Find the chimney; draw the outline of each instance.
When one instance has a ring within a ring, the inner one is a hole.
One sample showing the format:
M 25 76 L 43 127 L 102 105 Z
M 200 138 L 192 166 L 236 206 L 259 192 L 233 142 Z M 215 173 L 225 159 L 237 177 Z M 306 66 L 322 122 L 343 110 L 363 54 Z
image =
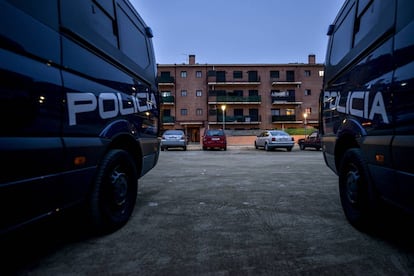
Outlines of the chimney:
M 195 65 L 195 55 L 189 55 L 189 65 Z
M 310 54 L 308 57 L 308 63 L 311 64 L 316 64 L 316 56 L 314 54 Z

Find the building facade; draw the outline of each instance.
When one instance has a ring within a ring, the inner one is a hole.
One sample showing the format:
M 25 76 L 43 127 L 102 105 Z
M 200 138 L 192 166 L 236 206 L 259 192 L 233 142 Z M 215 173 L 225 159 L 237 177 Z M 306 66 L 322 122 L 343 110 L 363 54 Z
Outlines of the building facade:
M 317 64 L 315 55 L 308 55 L 308 63 L 276 64 L 196 64 L 195 55 L 190 55 L 188 64 L 158 65 L 158 83 L 161 94 L 161 129 L 184 129 L 191 142 L 199 142 L 200 131 L 205 128 L 223 128 L 230 130 L 283 129 L 310 126 L 317 127 L 318 121 L 319 96 L 322 88 L 324 64 Z

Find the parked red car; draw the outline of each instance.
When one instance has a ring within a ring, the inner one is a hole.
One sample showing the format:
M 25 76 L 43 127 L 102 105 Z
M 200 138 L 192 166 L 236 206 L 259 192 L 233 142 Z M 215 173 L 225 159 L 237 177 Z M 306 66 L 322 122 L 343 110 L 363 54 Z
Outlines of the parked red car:
M 203 150 L 211 149 L 216 148 L 220 149 L 227 150 L 227 141 L 226 136 L 224 131 L 220 129 L 206 129 L 203 136 L 202 146 Z
M 320 135 L 318 131 L 315 131 L 313 132 L 305 138 L 299 139 L 298 142 L 299 146 L 301 150 L 305 150 L 307 148 L 311 147 L 317 149 L 315 150 L 320 150 L 321 148 L 321 142 Z

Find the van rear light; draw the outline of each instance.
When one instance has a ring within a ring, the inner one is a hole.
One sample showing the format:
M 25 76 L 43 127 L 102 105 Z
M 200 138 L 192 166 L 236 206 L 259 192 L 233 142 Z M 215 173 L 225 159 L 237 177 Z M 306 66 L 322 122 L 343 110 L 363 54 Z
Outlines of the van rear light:
M 271 140 L 273 141 L 276 141 L 276 138 L 274 137 L 273 136 Z

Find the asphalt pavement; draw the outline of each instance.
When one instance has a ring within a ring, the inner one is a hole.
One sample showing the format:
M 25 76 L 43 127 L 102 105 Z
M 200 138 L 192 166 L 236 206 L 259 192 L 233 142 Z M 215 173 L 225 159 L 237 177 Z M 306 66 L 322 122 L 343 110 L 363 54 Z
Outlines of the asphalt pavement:
M 161 152 L 158 165 L 139 181 L 138 203 L 131 219 L 125 227 L 110 235 L 99 237 L 84 235 L 75 216 L 59 219 L 49 223 L 34 232 L 22 232 L 6 261 L 10 264 L 13 258 L 18 260 L 11 271 L 17 275 L 414 275 L 414 243 L 411 236 L 414 228 L 405 216 L 387 214 L 372 233 L 362 233 L 350 226 L 344 217 L 340 205 L 337 186 L 337 177 L 325 166 L 321 152 L 313 150 L 300 151 L 297 146 L 290 152 L 279 150 L 268 152 L 248 146 L 230 146 L 227 151 L 203 151 L 191 146 L 188 151 L 172 150 Z

